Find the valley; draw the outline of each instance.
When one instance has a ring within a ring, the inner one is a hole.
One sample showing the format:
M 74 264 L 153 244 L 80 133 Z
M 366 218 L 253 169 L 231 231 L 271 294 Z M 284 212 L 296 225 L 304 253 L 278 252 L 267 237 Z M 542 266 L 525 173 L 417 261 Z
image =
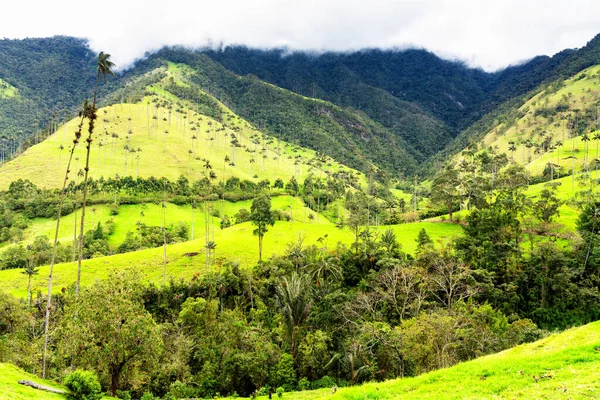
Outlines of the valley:
M 590 398 L 600 390 L 592 376 L 599 363 L 597 334 L 600 315 L 599 157 L 600 125 L 600 64 L 598 36 L 582 48 L 569 50 L 490 73 L 416 49 L 313 54 L 237 47 L 194 49 L 164 46 L 117 73 L 108 53 L 96 54 L 76 38 L 0 40 L 0 241 L 0 398 L 65 398 L 19 386 L 15 381 L 25 377 L 76 393 L 78 384 L 94 399 L 265 398 L 315 399 L 322 398 Z M 57 81 L 47 78 L 34 66 L 36 59 L 57 67 Z

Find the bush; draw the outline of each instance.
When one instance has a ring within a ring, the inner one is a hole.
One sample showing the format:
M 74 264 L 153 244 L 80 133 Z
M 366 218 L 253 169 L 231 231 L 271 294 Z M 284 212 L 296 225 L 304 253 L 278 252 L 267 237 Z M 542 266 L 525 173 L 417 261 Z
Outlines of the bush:
M 286 390 L 282 387 L 278 387 L 276 390 L 276 392 L 277 396 L 281 398 L 283 395 L 285 391 Z
M 116 397 L 123 400 L 130 400 L 132 399 L 131 395 L 129 391 L 121 390 L 117 390 L 116 393 Z
M 145 392 L 140 399 L 141 400 L 160 400 L 160 398 L 155 396 L 150 392 Z
M 314 389 L 329 388 L 335 385 L 335 383 L 334 379 L 326 375 L 313 382 L 312 387 Z
M 175 381 L 175 382 L 171 384 L 169 390 L 169 394 L 173 395 L 176 398 L 190 398 L 198 396 L 197 390 L 179 381 Z
M 110 214 L 111 216 L 115 216 L 119 214 L 119 208 L 118 204 L 113 204 L 110 209 Z
M 310 384 L 309 380 L 305 377 L 298 381 L 298 389 L 302 391 L 311 389 L 310 388 Z
M 70 397 L 79 400 L 98 400 L 102 398 L 101 387 L 95 374 L 91 371 L 77 370 L 65 377 L 64 384 L 70 392 Z

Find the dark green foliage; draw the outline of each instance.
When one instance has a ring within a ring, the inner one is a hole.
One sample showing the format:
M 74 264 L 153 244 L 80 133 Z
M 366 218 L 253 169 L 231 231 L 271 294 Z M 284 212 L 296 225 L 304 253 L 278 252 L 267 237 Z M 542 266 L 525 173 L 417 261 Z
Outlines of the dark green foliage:
M 18 151 L 23 140 L 30 138 L 29 144 L 38 141 L 53 131 L 55 125 L 76 115 L 74 109 L 92 92 L 88 89 L 93 86 L 95 69 L 95 56 L 84 40 L 61 36 L 56 36 L 51 38 L 14 40 L 6 39 L 0 40 L 0 77 L 19 90 L 19 96 L 0 100 L 0 139 L 3 143 L 4 156 Z
M 77 400 L 98 400 L 102 398 L 101 387 L 95 372 L 78 369 L 66 376 L 63 383 L 70 393 L 70 398 Z
M 269 198 L 263 194 L 254 199 L 251 207 L 249 219 L 256 228 L 252 231 L 254 235 L 258 236 L 259 242 L 259 260 L 262 260 L 262 248 L 264 235 L 268 232 L 268 227 L 275 225 L 275 218 L 271 210 L 271 203 Z

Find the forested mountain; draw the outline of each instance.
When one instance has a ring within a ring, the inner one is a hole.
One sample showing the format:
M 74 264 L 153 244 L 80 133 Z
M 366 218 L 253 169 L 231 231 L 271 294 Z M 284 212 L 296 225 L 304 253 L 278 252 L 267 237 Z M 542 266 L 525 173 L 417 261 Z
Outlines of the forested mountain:
M 13 96 L 0 96 L 0 145 L 2 149 L 2 156 L 7 156 L 16 151 L 27 137 L 36 137 L 39 141 L 40 131 L 52 129 L 60 122 L 67 120 L 76 113 L 74 107 L 79 106 L 86 96 L 90 96 L 89 89 L 95 78 L 95 53 L 89 49 L 85 40 L 59 36 L 50 38 L 15 40 L 6 39 L 0 40 L 0 80 L 17 89 Z
M 512 106 L 523 102 L 522 96 L 542 83 L 569 76 L 600 61 L 597 37 L 580 50 L 564 50 L 552 57 L 539 56 L 523 64 L 492 73 L 470 68 L 459 62 L 444 60 L 425 50 L 365 50 L 349 53 L 319 53 L 292 52 L 282 49 L 260 50 L 237 46 L 215 49 L 188 50 L 180 47 L 164 48 L 137 63 L 122 76 L 135 77 L 169 62 L 189 64 L 194 71 L 188 78 L 190 84 L 210 93 L 248 121 L 274 136 L 327 154 L 348 165 L 367 172 L 374 165 L 393 174 L 414 175 L 417 165 L 423 165 L 437 155 L 457 151 L 487 130 L 490 121 Z M 84 40 L 65 37 L 0 41 L 0 76 L 7 95 L 0 96 L 0 132 L 4 151 L 10 156 L 26 138 L 37 137 L 41 128 L 52 129 L 51 121 L 62 120 L 74 114 L 73 108 L 89 95 L 87 88 L 93 77 L 92 53 Z M 123 79 L 120 83 L 109 85 L 105 95 L 129 80 Z M 194 96 L 192 87 L 187 95 Z M 118 97 L 108 96 L 115 102 Z

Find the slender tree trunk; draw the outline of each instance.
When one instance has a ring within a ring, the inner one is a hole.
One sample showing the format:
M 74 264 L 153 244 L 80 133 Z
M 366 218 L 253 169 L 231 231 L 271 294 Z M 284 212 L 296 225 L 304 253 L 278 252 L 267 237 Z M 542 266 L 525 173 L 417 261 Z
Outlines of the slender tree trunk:
M 76 287 L 76 296 L 79 296 L 81 273 L 81 267 L 83 256 L 83 242 L 85 222 L 85 215 L 87 198 L 88 192 L 87 188 L 89 172 L 89 164 L 91 148 L 93 137 L 94 126 L 96 117 L 96 101 L 98 88 L 98 84 L 100 72 L 98 70 L 96 78 L 96 85 L 94 93 L 94 99 L 91 110 L 89 112 L 88 118 L 89 122 L 88 129 L 88 136 L 86 139 L 86 162 L 84 170 L 84 178 L 83 195 L 80 226 L 79 247 L 78 265 Z
M 59 201 L 57 212 L 57 219 L 54 239 L 52 253 L 49 270 L 48 287 L 47 302 L 46 307 L 44 327 L 44 341 L 42 367 L 42 378 L 45 379 L 47 362 L 47 350 L 49 338 L 49 326 L 51 303 L 51 299 L 53 275 L 53 270 L 55 262 L 57 245 L 63 204 L 66 193 L 66 189 L 69 177 L 70 167 L 72 162 L 75 149 L 79 141 L 83 125 L 83 117 L 82 117 L 78 126 L 78 130 L 70 153 Z
M 29 309 L 31 305 L 31 279 L 32 275 L 30 274 L 28 274 L 28 286 L 27 291 L 28 295 L 27 300 L 27 308 Z
M 167 272 L 167 248 L 166 225 L 166 192 L 164 188 L 163 189 L 163 280 L 165 285 L 166 285 Z

